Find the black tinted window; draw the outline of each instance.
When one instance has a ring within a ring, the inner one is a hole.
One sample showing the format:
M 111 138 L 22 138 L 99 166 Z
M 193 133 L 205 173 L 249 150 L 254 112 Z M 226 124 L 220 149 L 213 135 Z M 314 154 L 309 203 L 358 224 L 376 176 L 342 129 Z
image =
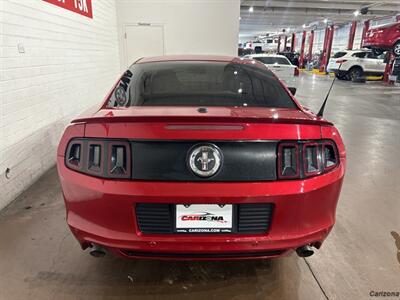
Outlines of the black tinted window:
M 297 108 L 294 102 L 278 80 L 270 71 L 259 66 L 221 62 L 198 62 L 194 61 L 174 62 L 158 62 L 135 64 L 125 73 L 112 94 L 109 101 L 109 106 L 232 106 L 267 107 L 286 108 Z
M 265 64 L 277 64 L 286 65 L 290 65 L 290 63 L 288 59 L 283 57 L 253 57 L 253 59 L 254 59 L 261 62 Z
M 359 53 L 355 53 L 351 56 L 355 57 L 360 58 L 365 58 L 366 54 L 366 52 L 357 52 Z
M 335 58 L 339 58 L 344 56 L 344 54 L 345 56 L 347 52 L 345 52 L 341 51 L 341 52 L 334 53 L 336 54 L 332 57 Z

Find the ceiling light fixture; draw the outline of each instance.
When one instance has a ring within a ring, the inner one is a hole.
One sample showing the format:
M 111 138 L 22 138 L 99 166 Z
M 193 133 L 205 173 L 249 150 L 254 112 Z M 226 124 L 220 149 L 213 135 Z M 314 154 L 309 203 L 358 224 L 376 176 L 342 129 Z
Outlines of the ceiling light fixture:
M 325 18 L 323 21 L 326 25 L 328 21 L 329 20 Z
M 252 13 L 254 10 L 253 6 L 250 6 L 248 11 Z
M 355 10 L 353 13 L 355 17 L 359 16 L 360 12 L 359 10 Z
M 303 24 L 302 27 L 305 28 L 306 26 L 306 24 Z

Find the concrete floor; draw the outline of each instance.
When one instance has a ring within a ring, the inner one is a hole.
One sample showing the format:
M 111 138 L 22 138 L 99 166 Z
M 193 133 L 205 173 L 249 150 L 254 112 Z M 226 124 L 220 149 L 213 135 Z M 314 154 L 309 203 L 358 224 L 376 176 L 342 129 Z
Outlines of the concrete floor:
M 337 81 L 326 109 L 326 117 L 336 123 L 345 141 L 348 153 L 348 168 L 337 213 L 337 224 L 320 251 L 310 258 L 300 259 L 294 254 L 288 257 L 263 261 L 223 262 L 184 262 L 128 261 L 110 256 L 100 259 L 93 258 L 81 250 L 66 226 L 62 195 L 54 167 L 13 203 L 0 213 L 0 299 L 159 299 L 271 299 L 370 299 L 370 291 L 400 291 L 400 160 L 397 155 L 400 150 L 400 87 L 385 87 L 381 82 L 369 82 L 365 84 L 355 84 Z M 302 103 L 315 111 L 319 108 L 331 79 L 324 76 L 302 74 L 297 96 Z

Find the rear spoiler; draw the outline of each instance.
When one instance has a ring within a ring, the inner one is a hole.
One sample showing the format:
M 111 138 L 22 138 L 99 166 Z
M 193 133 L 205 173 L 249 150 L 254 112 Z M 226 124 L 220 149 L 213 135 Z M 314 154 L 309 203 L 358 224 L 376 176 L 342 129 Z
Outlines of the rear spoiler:
M 168 123 L 185 122 L 186 124 L 195 123 L 254 123 L 277 124 L 293 124 L 316 125 L 334 126 L 331 122 L 321 118 L 315 117 L 311 119 L 306 118 L 302 119 L 284 118 L 260 118 L 242 117 L 232 116 L 234 117 L 202 116 L 197 117 L 189 116 L 112 116 L 108 117 L 102 116 L 95 116 L 91 117 L 83 117 L 74 119 L 71 123 L 132 123 L 130 122 L 142 123 L 163 122 Z

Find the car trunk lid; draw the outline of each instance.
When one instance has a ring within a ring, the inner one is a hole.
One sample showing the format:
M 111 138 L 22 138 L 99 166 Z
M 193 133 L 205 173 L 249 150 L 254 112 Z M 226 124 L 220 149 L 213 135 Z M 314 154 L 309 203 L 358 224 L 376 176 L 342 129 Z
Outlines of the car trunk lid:
M 311 139 L 320 138 L 320 125 L 332 125 L 328 122 L 299 109 L 240 108 L 234 107 L 206 107 L 207 112 L 201 113 L 197 107 L 130 107 L 117 109 L 102 109 L 94 113 L 79 117 L 72 123 L 85 123 L 85 136 L 92 137 L 104 137 L 138 139 L 163 139 L 232 140 L 297 139 Z

